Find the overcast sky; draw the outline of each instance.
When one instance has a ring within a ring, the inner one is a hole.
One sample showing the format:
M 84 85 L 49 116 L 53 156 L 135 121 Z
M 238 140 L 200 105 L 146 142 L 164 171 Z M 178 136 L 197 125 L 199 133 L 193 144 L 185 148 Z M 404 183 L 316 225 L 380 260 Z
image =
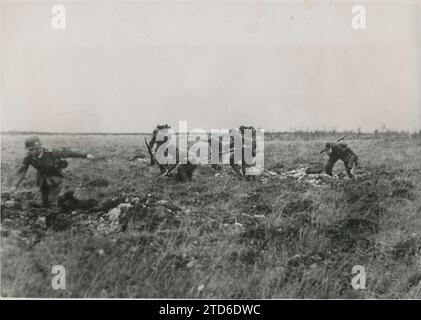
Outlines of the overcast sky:
M 187 120 L 189 128 L 229 128 L 244 124 L 273 130 L 316 129 L 361 129 L 367 131 L 386 126 L 392 129 L 421 130 L 421 1 L 358 1 L 367 7 L 367 30 L 354 30 L 351 26 L 351 9 L 355 2 L 335 1 L 241 1 L 195 2 L 89 1 L 31 1 L 21 2 L 1 0 L 0 60 L 1 81 L 0 94 L 2 131 L 19 130 L 81 132 L 128 132 L 151 131 L 156 123 L 169 123 L 176 129 L 179 120 Z M 66 10 L 66 30 L 54 30 L 51 26 L 51 7 L 62 3 Z

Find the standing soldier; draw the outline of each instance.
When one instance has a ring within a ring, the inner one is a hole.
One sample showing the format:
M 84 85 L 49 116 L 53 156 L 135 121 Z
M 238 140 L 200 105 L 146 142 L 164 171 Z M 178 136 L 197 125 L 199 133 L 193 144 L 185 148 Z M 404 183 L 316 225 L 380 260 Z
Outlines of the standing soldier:
M 349 178 L 353 178 L 352 169 L 354 165 L 358 165 L 359 160 L 357 155 L 353 151 L 346 143 L 326 143 L 325 150 L 329 157 L 328 161 L 325 167 L 325 170 L 328 175 L 332 176 L 332 171 L 335 164 L 338 160 L 342 160 L 344 162 L 345 168 Z
M 256 129 L 252 126 L 240 126 L 239 128 L 231 129 L 230 132 L 231 139 L 230 142 L 230 149 L 231 153 L 230 162 L 231 166 L 238 175 L 243 176 L 246 174 L 246 168 L 252 165 L 246 163 L 245 154 L 245 149 L 249 149 L 251 152 L 251 156 L 254 157 L 256 156 Z M 235 162 L 235 158 L 234 156 L 235 152 L 241 152 L 241 165 Z M 241 141 L 241 150 L 236 149 L 235 141 L 235 137 Z M 245 133 L 251 133 L 251 136 Z
M 171 127 L 167 124 L 163 125 L 158 124 L 156 128 L 153 130 L 152 137 L 149 143 L 149 146 L 154 155 L 155 154 L 157 149 L 163 144 L 168 141 L 168 136 L 164 136 L 164 138 L 162 141 L 158 141 L 157 138 L 158 133 L 160 133 L 162 129 L 162 134 L 166 134 Z M 151 157 L 151 165 L 155 165 L 155 159 Z M 154 149 L 155 146 L 155 151 Z
M 59 198 L 63 182 L 63 174 L 62 170 L 68 166 L 68 162 L 61 158 L 86 158 L 91 160 L 95 158 L 90 154 L 82 153 L 65 149 L 58 150 L 54 149 L 51 150 L 42 146 L 40 138 L 36 136 L 30 136 L 25 142 L 25 147 L 28 152 L 17 172 L 15 179 L 10 190 L 11 193 L 14 193 L 19 185 L 24 179 L 30 165 L 36 169 L 37 169 L 37 185 L 41 193 L 42 205 L 45 209 L 49 207 L 51 202 L 55 208 L 57 206 L 58 198 Z M 51 226 L 54 215 L 49 215 L 46 219 L 47 228 Z

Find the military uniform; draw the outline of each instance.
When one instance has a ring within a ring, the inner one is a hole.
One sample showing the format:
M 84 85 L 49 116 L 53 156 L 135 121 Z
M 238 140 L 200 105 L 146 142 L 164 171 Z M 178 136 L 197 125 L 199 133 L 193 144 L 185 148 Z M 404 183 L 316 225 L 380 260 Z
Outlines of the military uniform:
M 351 178 L 353 177 L 352 170 L 354 164 L 357 165 L 359 160 L 357 155 L 353 151 L 346 143 L 327 143 L 325 148 L 326 152 L 329 156 L 329 158 L 325 168 L 326 173 L 331 176 L 333 175 L 332 171 L 335 164 L 338 160 L 343 160 L 347 174 Z
M 40 155 L 36 156 L 33 156 L 29 154 L 24 158 L 20 167 L 18 170 L 16 175 L 19 180 L 23 179 L 30 165 L 37 170 L 37 185 L 40 189 L 42 200 L 42 205 L 45 207 L 49 207 L 50 203 L 56 205 L 62 188 L 63 180 L 63 174 L 62 170 L 67 166 L 67 161 L 61 159 L 66 158 L 86 158 L 88 154 L 69 150 L 67 149 L 58 150 L 42 147 Z
M 148 145 L 150 150 L 151 160 L 151 165 L 157 163 L 161 171 L 161 175 L 164 174 L 168 176 L 171 176 L 180 181 L 192 180 L 193 173 L 197 166 L 197 165 L 191 163 L 185 153 L 177 147 L 174 148 L 175 154 L 170 155 L 175 157 L 175 163 L 168 163 L 162 164 L 155 158 L 158 148 L 168 141 L 171 137 L 167 135 L 161 140 L 157 140 L 157 137 L 160 132 L 163 134 L 167 134 L 171 128 L 169 125 L 165 124 L 166 125 L 159 125 L 153 130 L 152 137 Z M 187 159 L 187 163 L 180 164 L 180 159 Z M 167 158 L 169 155 L 169 151 L 168 149 L 164 151 L 164 154 Z
M 157 149 L 163 144 L 168 141 L 168 136 L 165 136 L 163 140 L 161 141 L 156 141 L 158 133 L 162 130 L 167 130 L 171 128 L 169 125 L 165 124 L 166 125 L 157 125 L 157 127 L 153 130 L 152 137 L 149 143 L 149 146 L 152 152 L 155 154 Z M 154 165 L 155 163 L 155 159 L 151 158 L 151 165 Z M 155 146 L 155 151 L 154 149 Z
M 62 170 L 68 166 L 68 163 L 62 158 L 82 158 L 95 159 L 92 155 L 86 153 L 82 153 L 65 149 L 57 150 L 59 149 L 50 149 L 42 147 L 40 139 L 36 136 L 32 136 L 25 140 L 25 147 L 29 153 L 27 155 L 23 160 L 21 165 L 16 173 L 16 177 L 11 189 L 12 194 L 15 191 L 24 178 L 30 166 L 34 167 L 37 171 L 37 184 L 41 192 L 42 204 L 45 208 L 50 207 L 50 203 L 53 203 L 55 208 L 57 208 L 58 202 L 62 187 L 63 181 L 63 174 Z M 47 211 L 46 222 L 47 227 L 54 226 L 54 221 L 57 213 L 57 209 Z
M 231 166 L 237 174 L 242 176 L 246 174 L 246 168 L 251 165 L 246 163 L 244 149 L 251 149 L 251 154 L 254 158 L 256 155 L 256 147 L 257 149 L 256 140 L 256 130 L 253 126 L 245 127 L 247 126 L 242 126 L 237 129 L 231 130 L 230 135 L 231 135 L 230 146 L 231 153 L 230 158 L 230 162 Z M 235 162 L 234 154 L 235 152 L 235 136 L 239 136 L 241 139 L 241 165 Z M 252 136 L 250 137 L 248 133 L 246 136 L 246 130 L 251 130 Z

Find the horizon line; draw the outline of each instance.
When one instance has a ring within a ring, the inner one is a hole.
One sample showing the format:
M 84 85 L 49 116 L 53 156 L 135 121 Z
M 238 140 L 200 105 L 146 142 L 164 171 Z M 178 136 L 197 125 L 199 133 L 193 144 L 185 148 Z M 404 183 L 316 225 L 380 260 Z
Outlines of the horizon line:
M 393 130 L 389 129 L 381 130 L 377 129 L 369 131 L 360 131 L 352 129 L 350 130 L 339 130 L 333 129 L 327 130 L 313 129 L 315 130 L 303 129 L 297 129 L 295 130 L 288 130 L 284 131 L 280 130 L 265 130 L 265 133 L 274 134 L 289 134 L 300 133 L 313 134 L 318 133 L 335 134 L 339 133 L 362 134 L 375 134 L 376 132 L 379 134 L 395 133 L 400 134 L 408 134 L 421 133 L 421 129 L 415 130 Z M 9 130 L 5 131 L 0 131 L 0 135 L 27 135 L 31 134 L 44 135 L 150 135 L 151 132 L 103 132 L 100 131 L 96 132 L 66 132 L 48 131 L 16 130 Z M 205 132 L 210 133 L 210 130 Z M 176 130 L 175 132 L 177 135 L 178 133 Z

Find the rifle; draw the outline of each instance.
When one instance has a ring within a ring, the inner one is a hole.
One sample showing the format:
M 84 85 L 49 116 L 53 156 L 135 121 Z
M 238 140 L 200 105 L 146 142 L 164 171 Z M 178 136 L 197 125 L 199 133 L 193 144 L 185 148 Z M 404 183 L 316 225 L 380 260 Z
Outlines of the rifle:
M 348 135 L 346 135 L 342 137 L 337 140 L 336 143 L 340 142 L 345 139 Z M 324 149 L 320 151 L 320 154 L 322 154 L 326 151 L 325 147 Z

